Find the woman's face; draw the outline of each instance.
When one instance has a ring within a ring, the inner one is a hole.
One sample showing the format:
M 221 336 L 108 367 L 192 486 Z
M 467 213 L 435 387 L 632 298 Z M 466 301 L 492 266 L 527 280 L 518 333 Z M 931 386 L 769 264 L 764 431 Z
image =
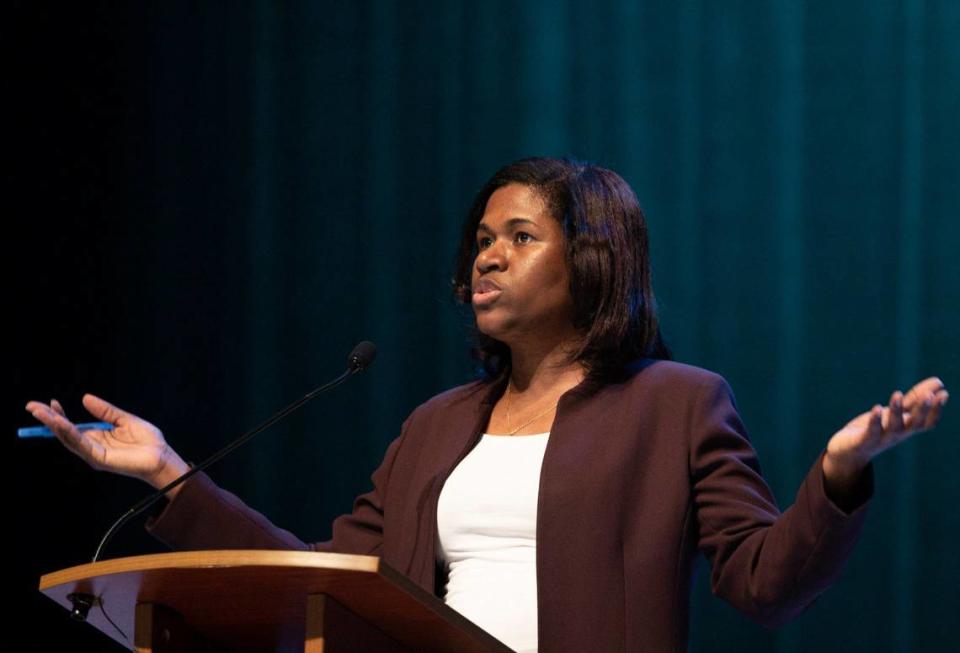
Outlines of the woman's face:
M 565 256 L 566 245 L 561 226 L 547 211 L 547 206 L 536 191 L 529 186 L 513 183 L 500 188 L 490 196 L 476 233 L 478 252 L 472 271 L 472 304 L 480 332 L 509 345 L 534 337 L 540 340 L 557 337 L 568 337 L 572 334 L 574 308 Z

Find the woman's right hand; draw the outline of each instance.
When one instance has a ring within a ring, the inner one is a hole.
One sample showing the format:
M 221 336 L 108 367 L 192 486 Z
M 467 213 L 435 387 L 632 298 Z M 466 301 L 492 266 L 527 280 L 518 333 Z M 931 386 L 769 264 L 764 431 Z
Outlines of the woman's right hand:
M 41 402 L 31 401 L 26 404 L 26 410 L 51 430 L 64 445 L 95 469 L 108 471 L 140 479 L 159 489 L 190 468 L 166 442 L 161 431 L 150 423 L 91 394 L 85 394 L 82 399 L 83 406 L 97 419 L 115 425 L 113 430 L 92 430 L 80 431 L 66 416 L 61 404 L 54 399 L 49 406 Z

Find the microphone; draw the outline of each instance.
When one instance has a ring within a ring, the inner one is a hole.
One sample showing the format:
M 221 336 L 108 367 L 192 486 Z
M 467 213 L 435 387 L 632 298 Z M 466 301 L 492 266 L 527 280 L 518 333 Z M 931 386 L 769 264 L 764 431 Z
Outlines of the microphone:
M 347 369 L 340 376 L 302 397 L 216 453 L 198 466 L 192 468 L 173 481 L 142 500 L 133 506 L 113 524 L 102 539 L 92 559 L 92 564 L 97 562 L 105 546 L 115 533 L 128 521 L 145 510 L 161 498 L 170 490 L 224 457 L 248 441 L 253 437 L 282 419 L 318 395 L 340 384 L 353 375 L 367 368 L 376 357 L 376 347 L 371 341 L 364 341 L 356 345 L 348 357 Z M 79 621 L 85 621 L 91 606 L 97 603 L 98 598 L 88 594 L 76 593 L 69 596 L 73 604 L 72 617 Z
M 377 351 L 376 346 L 371 341 L 362 341 L 356 346 L 348 357 L 348 367 L 354 373 L 362 371 L 374 361 Z

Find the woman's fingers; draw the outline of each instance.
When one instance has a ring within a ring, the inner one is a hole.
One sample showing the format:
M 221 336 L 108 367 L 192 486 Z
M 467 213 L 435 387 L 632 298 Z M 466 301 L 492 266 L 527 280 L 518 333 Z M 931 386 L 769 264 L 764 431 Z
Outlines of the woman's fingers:
M 50 405 L 53 410 L 61 415 L 66 418 L 65 412 L 61 404 L 55 399 L 51 399 Z
M 911 419 L 910 427 L 920 431 L 926 431 L 934 428 L 939 420 L 942 409 L 949 396 L 948 392 L 944 388 L 927 397 L 927 398 L 920 403 L 920 410 L 918 410 L 916 416 Z
M 903 406 L 904 415 L 903 424 L 903 429 L 912 432 L 926 431 L 935 427 L 939 420 L 943 407 L 950 395 L 938 378 L 932 377 L 914 386 L 907 396 L 908 402 L 904 399 Z
M 57 419 L 58 417 L 68 423 L 70 422 L 64 416 L 60 415 L 47 405 L 40 402 L 31 401 L 27 404 L 26 408 L 37 420 L 42 422 L 46 426 L 54 430 L 61 427 Z
M 907 428 L 913 432 L 924 430 L 924 426 L 931 407 L 931 402 L 929 396 L 919 401 L 912 411 L 908 414 L 908 421 Z
M 903 393 L 897 390 L 893 392 L 890 398 L 886 430 L 890 432 L 897 432 L 902 431 L 904 427 L 903 414 Z
M 69 449 L 82 457 L 86 457 L 92 454 L 92 445 L 67 418 L 50 407 L 40 402 L 32 402 L 27 403 L 27 408 L 35 418 L 49 428 L 60 441 Z
M 86 436 L 77 429 L 73 423 L 61 415 L 54 413 L 53 418 L 56 425 L 52 428 L 62 442 L 74 451 L 83 455 L 90 455 L 92 452 L 92 446 Z
M 903 403 L 907 410 L 911 411 L 924 401 L 924 399 L 944 389 L 944 385 L 942 381 L 939 377 L 928 377 L 914 385 L 906 394 Z
M 867 429 L 868 439 L 879 439 L 882 435 L 884 430 L 883 423 L 884 408 L 879 405 L 875 405 L 871 410 L 869 418 L 867 422 L 866 431 Z
M 49 428 L 62 440 L 67 439 L 64 443 L 69 445 L 75 440 L 79 439 L 81 435 L 79 431 L 66 416 L 61 405 L 54 398 L 49 406 L 40 402 L 30 401 L 27 405 L 27 410 L 39 421 Z
M 938 422 L 944 405 L 946 404 L 949 397 L 949 394 L 946 389 L 940 389 L 935 395 L 933 405 L 928 415 L 924 430 L 928 430 L 934 428 Z
M 893 446 L 893 442 L 889 436 L 890 432 L 887 425 L 883 422 L 889 422 L 894 413 L 890 409 L 877 403 L 870 411 L 865 430 L 865 436 L 862 441 L 867 450 L 878 452 Z
M 116 425 L 122 420 L 130 417 L 129 413 L 94 395 L 88 393 L 83 396 L 82 401 L 85 408 L 93 415 L 101 420 Z
M 912 400 L 908 402 L 905 395 L 901 402 L 901 407 L 899 412 L 902 417 L 901 423 L 899 431 L 903 431 L 912 430 L 923 409 L 923 396 L 918 390 L 920 384 L 917 384 L 908 394 L 913 396 Z
M 916 432 L 929 430 L 935 427 L 939 420 L 942 409 L 949 395 L 940 377 L 928 377 L 914 385 L 906 394 L 895 392 L 891 395 L 890 408 L 890 414 L 885 425 L 885 430 L 894 433 Z M 894 404 L 899 397 L 899 410 Z

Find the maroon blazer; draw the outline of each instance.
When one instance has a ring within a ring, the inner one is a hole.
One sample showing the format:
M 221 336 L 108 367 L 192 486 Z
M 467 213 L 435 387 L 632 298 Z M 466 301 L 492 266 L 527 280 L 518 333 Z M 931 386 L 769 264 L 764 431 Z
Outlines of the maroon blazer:
M 859 506 L 848 515 L 825 496 L 821 453 L 799 488 L 794 504 L 781 514 L 765 481 L 725 379 L 714 373 L 678 362 L 645 360 L 635 363 L 622 380 L 590 391 L 584 383 L 562 395 L 542 462 L 537 517 L 538 630 L 540 651 L 686 651 L 690 591 L 699 550 L 711 561 L 711 590 L 763 625 L 778 626 L 798 616 L 839 576 L 861 530 L 873 492 L 873 468 L 869 465 L 860 486 Z M 285 548 L 377 555 L 427 590 L 441 596 L 445 581 L 438 554 L 436 509 L 441 488 L 450 472 L 478 441 L 504 385 L 475 382 L 441 393 L 414 410 L 372 477 L 373 490 L 356 498 L 352 513 L 335 519 L 331 541 L 309 544 L 275 525 L 200 472 L 184 484 L 179 494 L 145 528 L 174 549 Z

